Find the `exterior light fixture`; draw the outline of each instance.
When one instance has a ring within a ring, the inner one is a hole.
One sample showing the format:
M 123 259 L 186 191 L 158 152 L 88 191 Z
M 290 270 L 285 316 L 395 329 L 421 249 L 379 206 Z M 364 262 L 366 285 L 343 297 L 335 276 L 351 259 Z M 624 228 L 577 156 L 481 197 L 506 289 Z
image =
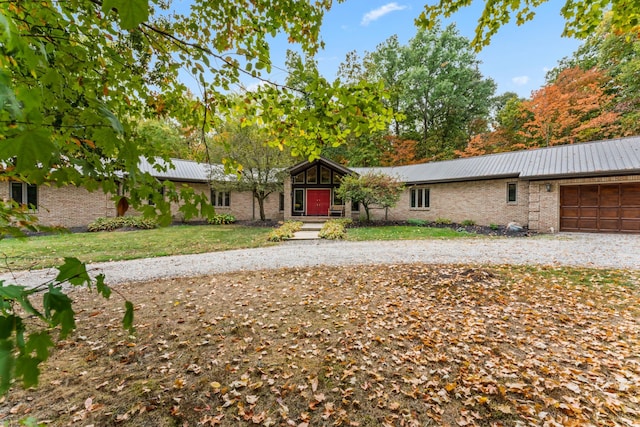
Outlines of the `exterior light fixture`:
M 551 192 L 552 188 L 552 184 L 550 183 L 546 183 L 545 186 L 547 192 Z

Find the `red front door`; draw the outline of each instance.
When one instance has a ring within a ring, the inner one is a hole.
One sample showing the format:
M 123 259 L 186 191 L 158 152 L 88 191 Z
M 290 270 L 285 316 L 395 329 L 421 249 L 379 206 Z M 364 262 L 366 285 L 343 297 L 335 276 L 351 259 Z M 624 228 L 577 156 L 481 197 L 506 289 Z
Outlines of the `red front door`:
M 307 189 L 307 216 L 324 216 L 328 215 L 328 210 L 330 206 L 330 202 L 331 190 L 327 189 Z

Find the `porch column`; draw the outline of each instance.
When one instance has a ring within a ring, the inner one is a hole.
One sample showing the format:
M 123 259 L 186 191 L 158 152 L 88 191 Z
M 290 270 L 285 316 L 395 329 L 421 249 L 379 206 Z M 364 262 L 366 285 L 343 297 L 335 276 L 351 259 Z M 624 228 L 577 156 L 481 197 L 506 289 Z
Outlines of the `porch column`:
M 284 198 L 284 220 L 288 220 L 292 219 L 292 183 L 291 176 L 289 175 L 284 178 L 283 186 Z

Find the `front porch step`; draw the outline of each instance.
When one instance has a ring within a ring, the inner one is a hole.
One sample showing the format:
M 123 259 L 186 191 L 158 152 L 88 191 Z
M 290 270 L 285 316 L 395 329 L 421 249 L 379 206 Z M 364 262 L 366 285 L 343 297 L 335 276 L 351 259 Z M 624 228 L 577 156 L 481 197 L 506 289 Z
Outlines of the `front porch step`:
M 318 232 L 318 230 L 301 230 L 297 232 L 296 232 L 293 237 L 288 240 L 315 240 L 319 239 Z
M 301 231 L 318 231 L 323 227 L 324 223 L 325 222 L 307 222 L 302 225 Z

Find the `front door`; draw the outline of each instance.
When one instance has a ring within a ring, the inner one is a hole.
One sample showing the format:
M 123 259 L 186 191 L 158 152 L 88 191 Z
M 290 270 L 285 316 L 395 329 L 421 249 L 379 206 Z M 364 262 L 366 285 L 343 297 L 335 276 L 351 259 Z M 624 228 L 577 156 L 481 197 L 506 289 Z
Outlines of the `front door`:
M 329 189 L 307 189 L 307 216 L 324 216 L 328 215 L 328 211 L 330 206 L 331 190 Z

